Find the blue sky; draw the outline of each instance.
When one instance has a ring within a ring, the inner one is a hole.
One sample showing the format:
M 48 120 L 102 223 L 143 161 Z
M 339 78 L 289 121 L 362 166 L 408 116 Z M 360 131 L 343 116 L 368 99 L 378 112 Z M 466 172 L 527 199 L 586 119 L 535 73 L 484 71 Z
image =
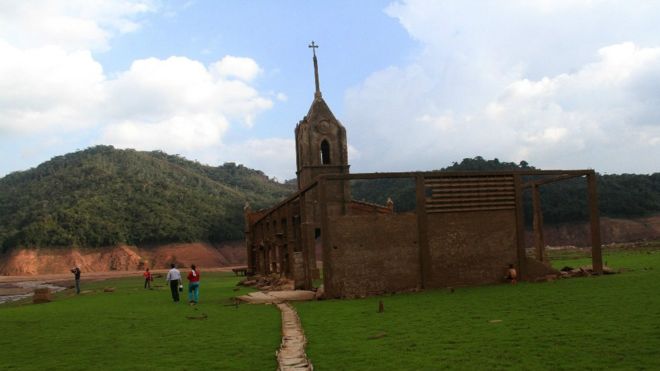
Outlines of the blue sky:
M 347 129 L 352 172 L 433 170 L 476 155 L 508 161 L 525 161 L 542 168 L 592 168 L 605 173 L 649 173 L 659 171 L 660 139 L 660 2 L 643 1 L 420 1 L 212 1 L 102 0 L 0 1 L 0 128 L 0 176 L 33 167 L 52 157 L 98 144 L 110 144 L 120 148 L 158 149 L 213 165 L 236 161 L 281 180 L 295 177 L 293 130 L 312 102 L 314 84 L 309 41 L 317 41 L 322 95 Z

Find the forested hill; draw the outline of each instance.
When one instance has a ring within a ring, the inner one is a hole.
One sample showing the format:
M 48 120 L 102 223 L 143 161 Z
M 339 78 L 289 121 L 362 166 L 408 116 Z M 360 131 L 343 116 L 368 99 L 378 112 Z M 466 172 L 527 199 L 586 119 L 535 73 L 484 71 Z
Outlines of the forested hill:
M 598 175 L 599 208 L 602 216 L 625 218 L 642 217 L 660 213 L 660 172 L 649 175 L 623 174 L 619 175 Z M 546 185 L 540 188 L 544 221 L 548 223 L 556 223 L 584 221 L 588 218 L 586 183 L 584 179 L 578 178 Z M 354 199 L 383 204 L 388 197 L 393 198 L 396 211 L 410 211 L 415 209 L 415 193 L 413 181 L 408 179 L 385 179 L 381 180 L 355 181 L 352 186 L 352 195 Z M 476 157 L 463 159 L 460 163 L 455 163 L 439 171 L 490 171 L 524 169 L 536 169 L 523 160 L 518 164 L 511 162 L 501 162 L 497 159 L 491 160 Z M 531 209 L 530 192 L 525 192 L 525 214 L 528 224 L 531 220 Z
M 294 187 L 270 180 L 262 173 L 230 162 L 216 168 L 160 152 L 146 152 L 116 149 L 111 146 L 97 146 L 84 150 L 54 158 L 30 170 L 12 173 L 0 179 L 0 245 L 3 251 L 16 247 L 72 247 L 94 247 L 120 244 L 149 244 L 197 241 L 215 242 L 243 238 L 243 207 L 247 200 L 254 209 L 270 206 L 294 192 Z

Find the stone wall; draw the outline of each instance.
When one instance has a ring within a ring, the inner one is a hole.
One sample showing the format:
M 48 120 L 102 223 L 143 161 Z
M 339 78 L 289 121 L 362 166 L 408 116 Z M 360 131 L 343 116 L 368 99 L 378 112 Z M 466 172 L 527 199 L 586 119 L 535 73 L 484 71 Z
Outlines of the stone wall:
M 330 218 L 330 246 L 324 246 L 324 275 L 325 293 L 327 297 L 358 297 L 413 289 L 418 287 L 420 278 L 419 254 L 416 215 L 412 213 L 402 214 L 349 215 Z
M 486 211 L 428 214 L 428 229 L 431 266 L 430 278 L 427 287 L 445 287 L 502 282 L 508 264 L 518 265 L 516 237 L 515 210 L 499 210 L 497 211 Z

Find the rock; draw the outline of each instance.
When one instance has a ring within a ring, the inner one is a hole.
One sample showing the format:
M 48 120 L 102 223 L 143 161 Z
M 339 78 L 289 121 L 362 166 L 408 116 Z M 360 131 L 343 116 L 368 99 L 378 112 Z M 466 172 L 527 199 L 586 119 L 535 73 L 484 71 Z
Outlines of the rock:
M 315 294 L 315 298 L 316 300 L 320 300 L 324 299 L 324 286 L 322 285 L 316 290 Z
M 47 303 L 52 301 L 51 293 L 49 288 L 37 288 L 34 290 L 33 303 L 36 304 L 43 303 Z
M 202 315 L 196 316 L 187 316 L 186 318 L 190 320 L 204 320 L 208 318 L 207 314 L 205 313 L 200 314 Z
M 382 338 L 388 335 L 387 334 L 386 332 L 380 332 L 376 334 L 368 337 L 369 340 L 372 340 Z
M 105 292 L 114 292 L 115 290 L 115 288 L 113 287 L 107 287 L 102 290 Z

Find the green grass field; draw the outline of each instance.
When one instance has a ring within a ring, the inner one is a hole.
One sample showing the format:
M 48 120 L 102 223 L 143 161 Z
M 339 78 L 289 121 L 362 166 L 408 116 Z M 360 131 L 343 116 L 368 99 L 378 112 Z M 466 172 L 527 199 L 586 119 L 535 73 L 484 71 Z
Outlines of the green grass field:
M 248 291 L 233 291 L 237 278 L 230 274 L 208 273 L 203 276 L 200 291 L 200 304 L 195 307 L 188 307 L 186 297 L 178 305 L 172 302 L 168 288 L 160 281 L 154 282 L 163 286 L 150 291 L 142 288 L 143 278 L 128 278 L 83 284 L 83 290 L 93 291 L 79 296 L 72 295 L 71 290 L 56 294 L 55 301 L 45 304 L 3 304 L 0 308 L 0 370 L 91 370 L 159 369 L 186 370 L 274 370 L 277 364 L 274 354 L 280 343 L 280 312 L 273 306 L 241 305 L 237 308 L 231 305 L 231 297 Z M 102 292 L 104 287 L 115 287 L 117 291 L 110 293 Z
M 296 304 L 309 343 L 307 353 L 317 370 L 430 370 L 449 369 L 472 370 L 508 369 L 536 370 L 589 369 L 660 369 L 660 249 L 606 251 L 604 260 L 615 269 L 625 268 L 625 272 L 617 275 L 559 280 L 554 282 L 460 288 L 452 292 L 439 290 L 354 300 L 334 300 Z M 201 289 L 201 303 L 196 307 L 171 303 L 166 286 L 152 291 L 143 290 L 141 278 L 128 278 L 85 284 L 82 289 L 93 291 L 80 296 L 72 295 L 70 290 L 58 294 L 52 303 L 35 305 L 26 303 L 0 305 L 0 369 L 77 369 L 272 370 L 276 369 L 275 351 L 280 343 L 280 314 L 273 306 L 249 305 L 231 306 L 231 297 L 247 291 L 232 291 L 238 278 L 225 274 L 205 274 Z M 557 256 L 553 263 L 558 267 L 588 264 L 589 260 L 578 252 Z M 385 313 L 377 313 L 379 299 L 384 303 Z M 103 287 L 116 287 L 115 293 L 104 293 Z M 206 319 L 188 319 L 206 314 Z
M 296 304 L 309 342 L 307 353 L 317 370 L 432 370 L 449 369 L 472 370 L 509 369 L 533 370 L 596 369 L 660 369 L 660 251 L 637 251 L 605 252 L 605 259 L 612 268 L 625 268 L 625 273 L 598 277 L 565 279 L 553 282 L 461 288 L 451 294 L 447 289 L 346 301 L 336 300 Z M 558 266 L 590 264 L 589 260 L 579 256 L 564 256 L 554 263 Z M 379 300 L 383 300 L 385 311 L 377 314 Z

